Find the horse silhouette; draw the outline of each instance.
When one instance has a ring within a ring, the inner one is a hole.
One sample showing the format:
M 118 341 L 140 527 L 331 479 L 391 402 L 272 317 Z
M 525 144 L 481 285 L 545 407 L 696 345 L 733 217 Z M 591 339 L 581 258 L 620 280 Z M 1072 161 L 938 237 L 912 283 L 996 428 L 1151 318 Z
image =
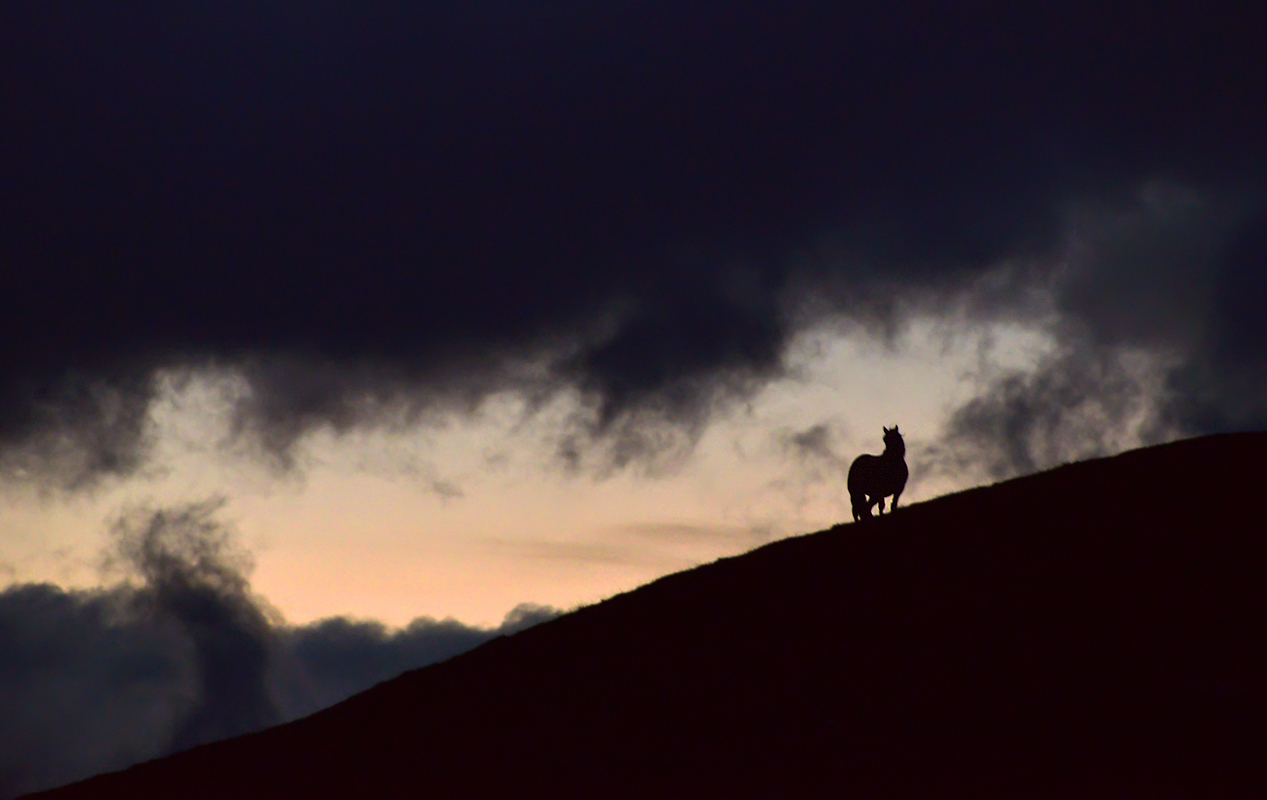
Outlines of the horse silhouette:
M 873 516 L 871 510 L 878 502 L 879 514 L 885 511 L 885 496 L 893 497 L 890 513 L 895 510 L 909 474 L 904 458 L 905 446 L 896 424 L 892 429 L 884 428 L 883 440 L 886 448 L 880 456 L 864 454 L 855 459 L 848 472 L 847 485 L 851 501 L 853 517 L 855 521 Z

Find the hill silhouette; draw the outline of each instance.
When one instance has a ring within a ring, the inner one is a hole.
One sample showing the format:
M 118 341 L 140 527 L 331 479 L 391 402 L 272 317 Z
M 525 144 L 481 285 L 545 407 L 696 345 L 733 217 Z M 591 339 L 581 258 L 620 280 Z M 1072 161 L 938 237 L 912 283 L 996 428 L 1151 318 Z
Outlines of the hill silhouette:
M 1262 797 L 1267 789 L 1267 526 L 1267 433 L 1215 435 L 1088 461 L 899 509 L 893 515 L 791 539 L 668 577 L 430 667 L 409 672 L 311 717 L 39 794 L 40 798 L 171 797 L 906 797 Z

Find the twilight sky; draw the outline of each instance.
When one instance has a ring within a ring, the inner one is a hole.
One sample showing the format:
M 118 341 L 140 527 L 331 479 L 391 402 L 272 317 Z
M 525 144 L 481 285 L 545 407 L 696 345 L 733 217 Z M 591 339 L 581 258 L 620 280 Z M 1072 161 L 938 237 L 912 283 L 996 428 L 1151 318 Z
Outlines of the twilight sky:
M 1246 3 L 621 2 L 190 2 L 114 4 L 58 0 L 8 7 L 0 34 L 0 212 L 0 576 L 20 620 L 36 581 L 80 611 L 122 586 L 160 598 L 169 575 L 241 600 L 246 626 L 304 626 L 340 614 L 402 626 L 417 617 L 451 617 L 491 630 L 521 602 L 569 609 L 683 567 L 846 518 L 842 470 L 858 452 L 879 452 L 881 426 L 899 423 L 908 440 L 909 501 L 1083 457 L 1184 436 L 1267 425 L 1267 83 L 1259 18 Z

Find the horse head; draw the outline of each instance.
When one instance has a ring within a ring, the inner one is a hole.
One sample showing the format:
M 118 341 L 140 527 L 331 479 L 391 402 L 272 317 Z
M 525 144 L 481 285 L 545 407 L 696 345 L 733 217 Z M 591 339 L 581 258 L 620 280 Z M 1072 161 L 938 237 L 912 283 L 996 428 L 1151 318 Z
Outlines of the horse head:
M 883 440 L 885 445 L 886 451 L 896 452 L 900 455 L 904 455 L 905 451 L 904 441 L 896 424 L 891 428 L 883 428 L 884 433 Z

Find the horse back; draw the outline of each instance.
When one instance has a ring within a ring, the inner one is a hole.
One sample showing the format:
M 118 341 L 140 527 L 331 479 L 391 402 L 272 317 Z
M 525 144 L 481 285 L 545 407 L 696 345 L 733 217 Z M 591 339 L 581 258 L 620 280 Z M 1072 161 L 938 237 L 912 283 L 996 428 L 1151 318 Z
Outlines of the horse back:
M 866 488 L 872 481 L 871 475 L 876 471 L 874 463 L 880 460 L 879 456 L 868 454 L 861 454 L 853 461 L 847 474 L 847 488 L 852 493 Z
M 859 492 L 878 497 L 893 495 L 902 491 L 909 476 L 908 468 L 903 458 L 888 458 L 881 456 L 864 454 L 857 457 L 851 465 L 847 478 L 847 487 L 851 494 Z

